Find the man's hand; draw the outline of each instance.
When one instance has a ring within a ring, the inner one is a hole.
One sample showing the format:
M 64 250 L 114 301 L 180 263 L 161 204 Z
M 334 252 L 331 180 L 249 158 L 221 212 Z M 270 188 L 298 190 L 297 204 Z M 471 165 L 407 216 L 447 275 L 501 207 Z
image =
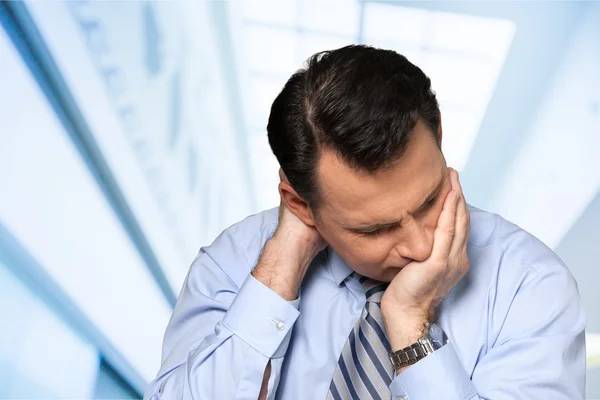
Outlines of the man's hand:
M 276 292 L 286 300 L 291 300 L 295 299 L 302 280 L 313 258 L 325 247 L 325 243 L 315 228 L 305 224 L 290 210 L 282 199 L 279 208 L 279 224 L 272 238 L 267 242 L 257 265 L 252 274 L 258 280 Z M 290 185 L 281 168 L 279 172 L 281 182 L 280 185 Z
M 394 352 L 414 343 L 422 336 L 425 324 L 432 321 L 435 308 L 463 276 L 469 271 L 469 261 L 467 255 L 467 246 L 469 234 L 470 218 L 456 171 L 450 168 L 450 176 L 452 187 L 445 200 L 434 235 L 433 248 L 430 257 L 422 262 L 411 262 L 399 272 L 390 284 L 382 298 L 381 307 L 385 322 L 387 334 Z

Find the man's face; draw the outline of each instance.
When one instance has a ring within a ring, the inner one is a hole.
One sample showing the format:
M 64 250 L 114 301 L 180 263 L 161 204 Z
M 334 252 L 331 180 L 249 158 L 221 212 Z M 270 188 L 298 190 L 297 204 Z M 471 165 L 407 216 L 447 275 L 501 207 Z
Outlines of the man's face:
M 324 151 L 319 162 L 318 175 L 323 195 L 316 222 L 317 228 L 323 238 L 342 258 L 356 272 L 374 279 L 387 282 L 391 281 L 398 271 L 413 260 L 423 261 L 430 255 L 433 243 L 433 234 L 446 196 L 451 189 L 448 171 L 445 160 L 433 136 L 426 126 L 420 122 L 416 126 L 407 148 L 397 164 L 389 168 L 370 174 L 354 171 L 341 160 L 333 151 Z

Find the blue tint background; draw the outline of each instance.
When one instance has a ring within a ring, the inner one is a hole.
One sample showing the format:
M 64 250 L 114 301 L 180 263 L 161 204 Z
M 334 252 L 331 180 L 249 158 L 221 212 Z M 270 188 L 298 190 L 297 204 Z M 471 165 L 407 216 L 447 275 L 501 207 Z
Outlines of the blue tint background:
M 600 2 L 386 2 L 342 0 L 241 0 L 237 1 L 151 2 L 0 2 L 0 352 L 0 398 L 139 398 L 159 367 L 162 336 L 187 269 L 201 245 L 209 244 L 223 229 L 247 215 L 277 205 L 277 164 L 268 147 L 265 129 L 270 104 L 287 79 L 314 52 L 355 42 L 399 50 L 430 75 L 441 104 L 444 128 L 444 150 L 449 163 L 460 171 L 467 198 L 471 204 L 500 214 L 542 239 L 564 259 L 577 279 L 588 316 L 588 398 L 600 398 L 600 269 Z

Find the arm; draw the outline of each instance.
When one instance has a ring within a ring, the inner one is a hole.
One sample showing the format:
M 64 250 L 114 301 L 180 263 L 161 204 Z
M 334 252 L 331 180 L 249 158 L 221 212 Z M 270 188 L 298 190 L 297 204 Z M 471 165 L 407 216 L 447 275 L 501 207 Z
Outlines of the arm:
M 205 252 L 194 262 L 166 332 L 161 371 L 146 393 L 146 399 L 272 399 L 277 388 L 284 356 L 288 346 L 292 327 L 299 315 L 297 294 L 301 283 L 312 260 L 326 245 L 315 228 L 304 223 L 288 208 L 283 194 L 293 190 L 280 170 L 282 201 L 279 210 L 278 228 L 265 245 L 256 267 L 239 289 L 217 263 Z M 229 253 L 234 254 L 240 250 L 232 247 L 220 251 L 226 260 Z
M 450 343 L 411 366 L 398 371 L 390 389 L 395 397 L 407 396 L 411 400 L 440 399 L 456 400 L 477 399 L 501 400 L 528 399 L 583 399 L 585 378 L 585 342 L 584 335 L 585 321 L 575 281 L 566 268 L 553 259 L 543 261 L 544 268 L 539 270 L 532 266 L 520 280 L 501 288 L 494 288 L 509 304 L 508 309 L 499 313 L 498 329 L 489 340 L 489 349 L 479 358 L 471 377 L 461 364 L 450 339 Z M 467 245 L 469 221 L 468 213 L 456 172 L 451 171 L 452 187 L 439 218 L 431 256 L 423 262 L 413 262 L 400 271 L 386 291 L 381 304 L 387 332 L 393 351 L 409 346 L 422 335 L 425 323 L 434 319 L 432 311 L 468 270 Z
M 584 399 L 585 383 L 585 318 L 574 279 L 562 265 L 548 265 L 544 271 L 530 269 L 515 291 L 511 306 L 503 321 L 502 326 L 485 354 L 481 356 L 471 374 L 463 368 L 450 339 L 450 343 L 398 374 L 391 385 L 394 396 L 407 395 L 410 400 L 432 399 L 449 400 L 483 399 L 494 400 L 561 399 Z
M 273 374 L 267 382 L 271 390 L 275 391 L 278 376 L 288 344 L 293 325 L 299 314 L 297 309 L 299 301 L 288 301 L 250 275 L 239 289 L 208 254 L 203 252 L 193 264 L 166 332 L 163 353 L 163 362 L 159 373 L 146 392 L 145 399 L 258 399 L 265 370 L 270 361 Z M 274 321 L 281 322 L 279 328 Z

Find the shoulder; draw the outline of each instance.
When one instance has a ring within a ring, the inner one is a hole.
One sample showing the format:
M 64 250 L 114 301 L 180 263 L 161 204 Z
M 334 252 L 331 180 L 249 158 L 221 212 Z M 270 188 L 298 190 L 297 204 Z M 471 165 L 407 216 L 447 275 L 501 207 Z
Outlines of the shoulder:
M 567 267 L 555 252 L 534 236 L 521 228 L 498 215 L 469 206 L 471 217 L 471 232 L 469 242 L 469 258 L 471 262 L 470 281 L 477 284 L 477 288 L 484 292 L 487 302 L 495 312 L 505 315 L 518 304 L 519 312 L 530 316 L 536 315 L 531 321 L 540 319 L 551 320 L 558 313 L 571 309 L 575 320 L 579 314 L 579 295 L 576 281 Z
M 509 262 L 520 265 L 520 268 L 531 269 L 539 271 L 550 268 L 567 270 L 563 262 L 548 246 L 528 232 L 498 215 L 473 207 L 469 206 L 471 217 L 471 231 L 469 239 L 470 248 L 479 249 L 479 253 L 484 253 L 490 256 L 501 256 L 503 261 Z

